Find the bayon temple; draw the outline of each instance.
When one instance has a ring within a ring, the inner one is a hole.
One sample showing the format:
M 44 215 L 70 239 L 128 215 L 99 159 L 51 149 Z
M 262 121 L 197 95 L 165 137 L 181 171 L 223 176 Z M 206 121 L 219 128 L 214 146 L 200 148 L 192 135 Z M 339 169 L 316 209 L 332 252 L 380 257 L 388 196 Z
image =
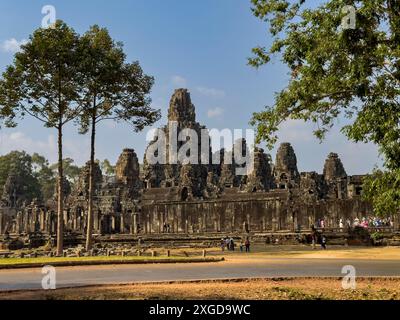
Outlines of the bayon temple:
M 145 156 L 142 168 L 134 149 L 124 149 L 118 160 L 114 177 L 104 176 L 97 165 L 95 177 L 95 190 L 94 233 L 99 235 L 118 234 L 129 234 L 133 235 L 170 233 L 181 234 L 244 232 L 267 232 L 308 229 L 319 219 L 324 219 L 326 227 L 338 227 L 339 221 L 372 215 L 372 206 L 361 198 L 363 176 L 348 176 L 337 153 L 328 154 L 322 173 L 312 172 L 299 172 L 295 151 L 289 143 L 283 143 L 277 152 L 275 162 L 260 147 L 254 150 L 252 172 L 245 175 L 236 175 L 237 164 L 231 152 L 219 151 L 219 164 L 181 164 L 149 164 Z M 29 203 L 24 202 L 24 191 L 18 187 L 19 177 L 10 175 L 3 190 L 0 214 L 0 232 L 12 234 L 40 233 L 53 235 L 56 230 L 56 197 L 47 203 L 36 201 Z M 66 186 L 64 220 L 66 232 L 85 234 L 89 178 L 89 165 L 82 170 L 78 184 L 71 190 Z M 171 98 L 167 122 L 176 124 L 178 132 L 188 127 L 199 133 L 204 127 L 196 121 L 195 109 L 187 89 L 177 89 Z M 239 148 L 246 153 L 246 140 L 237 140 L 232 149 Z M 169 124 L 161 129 L 168 136 Z M 232 157 L 231 164 L 225 162 L 224 157 Z M 211 158 L 216 155 L 209 148 Z

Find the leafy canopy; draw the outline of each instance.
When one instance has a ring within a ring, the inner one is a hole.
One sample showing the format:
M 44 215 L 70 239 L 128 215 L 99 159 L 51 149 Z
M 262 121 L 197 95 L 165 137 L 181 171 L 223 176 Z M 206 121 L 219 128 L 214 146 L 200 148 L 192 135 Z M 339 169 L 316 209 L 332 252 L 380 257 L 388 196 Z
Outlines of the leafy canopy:
M 46 127 L 58 129 L 68 122 L 76 118 L 82 109 L 80 86 L 81 76 L 78 67 L 80 63 L 79 38 L 75 32 L 63 22 L 57 21 L 54 28 L 38 29 L 30 37 L 28 43 L 22 46 L 20 52 L 16 53 L 13 64 L 7 67 L 0 82 L 0 115 L 5 121 L 6 126 L 14 128 L 17 124 L 17 119 L 29 115 L 43 122 Z
M 80 38 L 80 50 L 83 58 L 80 65 L 81 72 L 83 76 L 82 93 L 86 108 L 79 119 L 82 133 L 87 132 L 92 122 L 96 124 L 104 120 L 124 121 L 132 125 L 135 131 L 141 131 L 147 126 L 152 124 L 160 118 L 160 112 L 150 107 L 151 100 L 148 95 L 154 83 L 154 78 L 144 74 L 139 62 L 125 63 L 126 57 L 124 52 L 122 43 L 114 41 L 109 34 L 108 30 L 95 25 Z
M 5 155 L 0 156 L 0 189 L 2 194 L 3 189 L 10 175 L 14 175 L 17 179 L 16 184 L 18 185 L 12 186 L 17 189 L 15 191 L 18 193 L 23 194 L 23 198 L 29 203 L 36 198 L 41 199 L 41 186 L 37 176 L 34 171 L 33 159 L 30 155 L 23 151 L 13 151 Z
M 300 119 L 315 123 L 317 129 L 313 132 L 318 138 L 323 139 L 328 130 L 342 117 L 349 118 L 350 125 L 341 128 L 349 139 L 358 142 L 372 142 L 378 145 L 385 160 L 386 173 L 376 172 L 372 179 L 366 182 L 366 196 L 371 195 L 378 212 L 393 212 L 394 208 L 399 209 L 400 192 L 398 186 L 400 176 L 400 0 L 370 0 L 366 1 L 346 0 L 329 0 L 316 7 L 313 1 L 299 0 L 295 1 L 279 0 L 252 0 L 254 15 L 268 24 L 273 40 L 271 47 L 260 46 L 253 49 L 254 56 L 249 59 L 249 64 L 257 68 L 269 63 L 275 55 L 279 55 L 290 71 L 290 79 L 286 88 L 276 94 L 274 106 L 268 106 L 262 111 L 254 114 L 250 124 L 257 127 L 257 142 L 265 140 L 270 148 L 277 140 L 277 134 L 280 124 L 289 119 Z M 341 24 L 346 15 L 343 9 L 347 4 L 356 8 L 356 29 L 342 29 Z M 390 205 L 385 208 L 378 204 L 388 203 L 390 198 Z

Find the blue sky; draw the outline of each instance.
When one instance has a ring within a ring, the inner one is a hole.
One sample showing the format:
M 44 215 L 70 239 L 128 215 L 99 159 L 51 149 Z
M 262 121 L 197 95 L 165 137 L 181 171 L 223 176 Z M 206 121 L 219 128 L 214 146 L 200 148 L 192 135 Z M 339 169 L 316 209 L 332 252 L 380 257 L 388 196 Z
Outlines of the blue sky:
M 252 15 L 249 0 L 120 0 L 116 1 L 98 0 L 51 0 L 45 1 L 29 0 L 1 0 L 0 5 L 0 72 L 11 62 L 18 43 L 29 37 L 36 28 L 40 27 L 43 16 L 41 10 L 44 5 L 52 5 L 56 8 L 57 18 L 65 21 L 79 33 L 84 33 L 93 23 L 108 28 L 113 38 L 124 43 L 129 60 L 139 60 L 145 72 L 155 77 L 156 83 L 152 93 L 153 106 L 162 109 L 163 117 L 157 126 L 165 123 L 169 99 L 175 88 L 186 87 L 190 90 L 196 108 L 198 121 L 210 128 L 246 129 L 253 112 L 262 110 L 264 106 L 272 104 L 275 93 L 284 87 L 288 78 L 286 69 L 277 59 L 273 64 L 257 70 L 247 66 L 247 59 L 251 54 L 251 48 L 257 45 L 270 43 L 267 27 Z M 313 125 L 291 121 L 283 125 L 280 133 L 281 141 L 291 142 L 297 152 L 299 171 L 322 171 L 323 164 L 329 152 L 338 152 L 349 174 L 361 174 L 369 172 L 379 160 L 376 146 L 368 144 L 352 144 L 335 128 L 321 145 L 312 135 Z M 15 149 L 41 153 L 52 161 L 56 161 L 56 132 L 31 119 L 26 119 L 15 129 L 1 129 L 0 134 L 0 155 Z M 124 147 L 134 148 L 142 161 L 146 140 L 146 133 L 134 134 L 128 126 L 110 122 L 101 124 L 98 131 L 97 158 L 115 162 Z M 79 165 L 89 158 L 89 137 L 77 135 L 77 128 L 69 126 L 65 135 L 65 156 L 74 158 Z M 271 153 L 275 158 L 275 149 Z

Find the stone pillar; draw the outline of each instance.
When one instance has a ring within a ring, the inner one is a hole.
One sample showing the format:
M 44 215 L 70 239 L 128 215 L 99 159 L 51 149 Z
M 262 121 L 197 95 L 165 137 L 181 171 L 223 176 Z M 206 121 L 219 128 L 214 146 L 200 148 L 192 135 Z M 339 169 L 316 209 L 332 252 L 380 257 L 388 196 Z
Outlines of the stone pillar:
M 121 234 L 125 234 L 125 224 L 124 217 L 124 213 L 121 213 L 120 226 L 120 232 Z
M 63 230 L 65 230 L 66 225 L 67 227 L 68 221 L 68 210 L 64 210 L 63 219 L 64 226 Z
M 16 233 L 20 234 L 22 231 L 22 212 L 20 211 L 18 211 L 16 215 Z M 0 229 L 0 234 L 1 232 L 1 227 Z
M 73 227 L 72 225 L 73 230 L 77 230 L 79 228 L 78 225 L 78 211 L 76 208 L 74 212 L 73 223 Z
M 137 217 L 137 213 L 133 213 L 131 214 L 132 228 L 133 234 L 137 234 L 138 233 L 138 229 L 137 225 L 138 225 Z
M 394 214 L 393 221 L 393 227 L 395 231 L 398 231 L 400 226 L 400 213 L 399 213 L 395 215 Z
M 29 228 L 29 224 L 30 216 L 29 212 L 26 208 L 23 212 L 24 218 L 24 226 L 23 230 L 25 233 L 29 233 L 30 232 Z
M 116 219 L 115 216 L 111 216 L 111 230 L 109 230 L 109 227 L 107 231 L 111 231 L 111 233 L 115 232 L 116 223 Z
M 46 214 L 44 210 L 41 210 L 40 213 L 40 230 L 43 232 L 47 231 L 46 230 Z
M 150 234 L 152 230 L 151 229 L 150 215 L 148 213 L 147 216 L 147 221 L 146 219 L 147 231 L 145 231 L 149 234 Z
M 94 225 L 94 231 L 99 232 L 100 232 L 100 215 L 98 210 L 94 210 L 94 215 L 93 219 Z

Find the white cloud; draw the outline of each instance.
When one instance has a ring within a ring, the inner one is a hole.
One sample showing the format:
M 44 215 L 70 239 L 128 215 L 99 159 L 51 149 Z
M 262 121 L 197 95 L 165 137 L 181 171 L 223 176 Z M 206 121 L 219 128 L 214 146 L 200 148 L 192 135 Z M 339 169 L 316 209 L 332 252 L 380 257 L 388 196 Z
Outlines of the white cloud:
M 201 94 L 208 97 L 215 98 L 224 98 L 226 95 L 226 93 L 222 90 L 212 88 L 200 87 L 196 87 L 196 90 Z
M 171 80 L 172 80 L 172 84 L 175 86 L 180 87 L 187 87 L 187 80 L 183 77 L 178 75 L 174 75 Z
M 19 41 L 14 38 L 12 38 L 2 42 L 0 46 L 1 51 L 9 53 L 15 53 L 19 51 L 21 46 L 27 43 L 27 40 L 23 39 L 24 40 Z
M 212 109 L 208 110 L 208 114 L 207 112 L 208 118 L 214 118 L 218 117 L 222 115 L 224 111 L 222 108 L 217 107 L 217 108 Z
M 312 135 L 313 128 L 312 124 L 303 122 L 302 120 L 288 120 L 283 123 L 280 127 L 278 134 L 280 141 L 284 142 L 286 141 L 294 143 L 299 142 L 309 142 L 316 138 Z
M 329 153 L 332 152 L 338 153 L 346 170 L 349 175 L 370 173 L 376 165 L 380 166 L 382 162 L 378 155 L 378 150 L 377 146 L 371 143 L 366 144 L 362 143 L 355 143 L 351 141 L 340 131 L 341 125 L 339 124 L 326 135 L 326 139 L 321 142 L 312 134 L 315 129 L 315 124 L 311 123 L 306 123 L 301 120 L 288 120 L 280 126 L 278 133 L 279 140 L 274 150 L 275 155 L 280 143 L 287 142 L 291 143 L 295 150 L 298 161 L 298 167 L 300 171 L 315 171 L 322 173 L 324 163 Z
M 12 151 L 25 151 L 30 154 L 37 153 L 46 157 L 51 163 L 55 163 L 57 160 L 57 144 L 55 136 L 51 134 L 47 136 L 47 139 L 40 140 L 38 139 L 34 139 L 22 132 L 18 131 L 6 133 L 0 134 L 0 154 L 4 155 Z M 68 157 L 74 159 L 76 164 L 84 164 L 87 160 L 89 156 L 89 142 L 87 138 L 80 137 L 78 141 L 73 139 L 64 139 L 64 158 Z

